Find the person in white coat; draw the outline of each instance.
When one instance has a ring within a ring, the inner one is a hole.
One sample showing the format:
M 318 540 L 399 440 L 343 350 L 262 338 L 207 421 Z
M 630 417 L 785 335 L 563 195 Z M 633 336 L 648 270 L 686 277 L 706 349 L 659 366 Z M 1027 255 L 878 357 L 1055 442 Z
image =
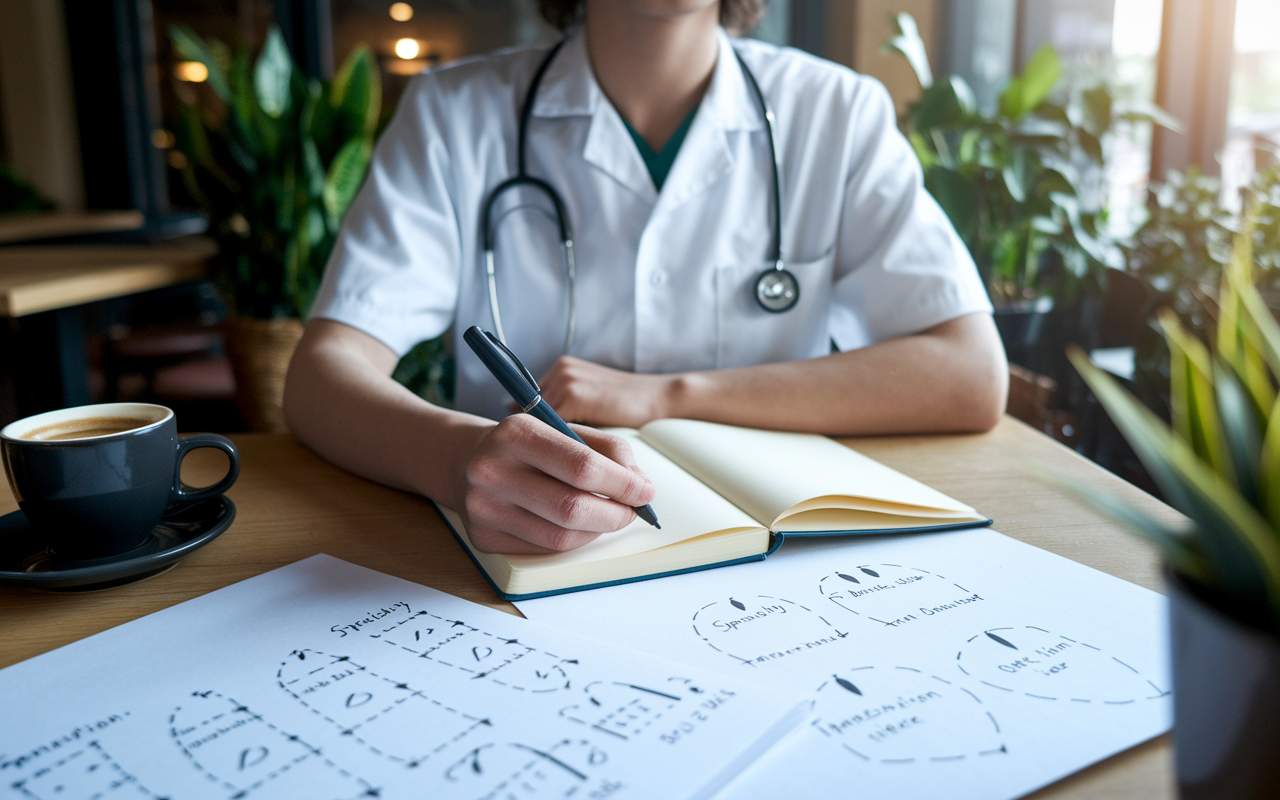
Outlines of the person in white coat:
M 370 173 L 346 218 L 286 385 L 285 415 L 296 434 L 319 453 L 355 473 L 432 498 L 461 512 L 476 547 L 491 552 L 531 553 L 570 549 L 626 525 L 655 492 L 622 440 L 585 426 L 637 426 L 659 417 L 683 417 L 765 428 L 841 434 L 986 430 L 1003 412 L 1008 373 L 986 295 L 965 248 L 922 184 L 920 166 L 896 126 L 893 103 L 878 82 L 794 50 L 728 37 L 758 20 L 761 0 L 541 0 L 544 16 L 569 29 L 561 47 L 513 49 L 432 70 L 414 78 L 377 148 Z M 453 329 L 456 343 L 471 325 L 503 329 L 508 344 L 540 379 L 544 397 L 591 445 L 585 448 L 524 414 L 509 415 L 509 397 L 466 346 L 457 346 L 456 404 L 451 410 L 427 404 L 390 379 L 397 360 L 415 344 Z M 575 276 L 569 281 L 553 202 L 523 186 L 504 192 L 485 218 L 486 199 L 520 168 L 521 111 L 532 87 L 524 172 L 556 189 L 572 231 Z M 785 311 L 767 310 L 756 298 L 757 283 L 778 256 L 799 290 Z M 485 231 L 493 231 L 494 286 L 486 278 Z

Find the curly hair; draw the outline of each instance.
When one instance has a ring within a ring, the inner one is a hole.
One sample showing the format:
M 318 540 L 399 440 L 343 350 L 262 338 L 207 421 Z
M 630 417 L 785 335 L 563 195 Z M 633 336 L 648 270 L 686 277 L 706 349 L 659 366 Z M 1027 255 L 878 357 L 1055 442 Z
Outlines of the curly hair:
M 766 0 L 721 0 L 720 11 L 720 24 L 729 32 L 736 35 L 744 34 L 755 28 L 764 14 Z M 547 22 L 560 30 L 565 30 L 580 20 L 583 14 L 586 0 L 538 0 L 540 13 Z

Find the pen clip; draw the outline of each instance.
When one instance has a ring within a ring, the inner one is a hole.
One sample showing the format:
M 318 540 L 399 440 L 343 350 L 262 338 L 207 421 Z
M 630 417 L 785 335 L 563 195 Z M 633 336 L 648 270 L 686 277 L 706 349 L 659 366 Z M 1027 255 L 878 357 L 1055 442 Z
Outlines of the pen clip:
M 488 331 L 483 331 L 485 337 L 505 355 L 530 384 L 540 400 L 541 390 L 537 382 L 528 370 L 513 352 L 500 340 Z

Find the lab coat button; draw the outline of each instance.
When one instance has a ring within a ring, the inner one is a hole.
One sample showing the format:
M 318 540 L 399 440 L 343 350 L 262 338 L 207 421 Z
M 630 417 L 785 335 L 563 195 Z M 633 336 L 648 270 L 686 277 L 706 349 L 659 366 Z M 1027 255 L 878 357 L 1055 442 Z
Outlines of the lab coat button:
M 660 271 L 656 271 L 651 274 L 650 281 L 653 286 L 662 286 L 666 281 L 666 276 L 665 272 Z

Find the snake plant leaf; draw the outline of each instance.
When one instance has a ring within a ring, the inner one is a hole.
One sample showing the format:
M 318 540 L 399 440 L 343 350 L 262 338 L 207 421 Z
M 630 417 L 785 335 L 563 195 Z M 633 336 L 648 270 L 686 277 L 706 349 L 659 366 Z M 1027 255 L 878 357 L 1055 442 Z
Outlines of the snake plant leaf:
M 372 55 L 367 46 L 361 45 L 353 50 L 341 67 L 333 82 L 330 105 L 337 110 L 347 119 L 351 129 L 346 132 L 346 136 L 361 135 L 372 138 L 376 130 L 381 103 L 381 86 L 379 73 Z
M 330 102 L 331 92 L 329 85 L 313 79 L 305 86 L 305 117 L 307 121 L 305 126 L 316 143 L 318 149 L 322 156 L 331 158 L 344 140 L 339 140 L 338 136 L 342 135 L 335 124 L 336 113 Z
M 266 115 L 274 120 L 280 118 L 290 106 L 291 98 L 290 91 L 293 69 L 292 59 L 279 29 L 273 25 L 267 35 L 265 43 L 254 68 L 254 85 L 259 106 Z
M 264 156 L 262 142 L 258 134 L 256 118 L 259 114 L 254 95 L 249 54 L 247 50 L 241 50 L 234 56 L 228 71 L 232 95 L 228 103 L 228 112 L 223 127 L 223 134 L 233 159 L 248 179 L 258 173 L 259 160 Z
M 1158 317 L 1170 350 L 1171 364 L 1171 378 L 1170 397 L 1174 431 L 1190 446 L 1195 454 L 1229 482 L 1234 483 L 1237 477 L 1229 457 L 1219 419 L 1214 384 L 1213 366 L 1207 348 L 1197 339 L 1185 331 L 1177 317 L 1171 310 L 1167 310 Z
M 289 238 L 285 250 L 285 286 L 288 296 L 296 298 L 299 292 L 300 276 L 310 268 L 310 245 L 307 227 L 304 223 L 298 227 Z M 305 312 L 300 311 L 298 317 L 305 318 Z
M 1068 356 L 1171 503 L 1196 522 L 1197 546 L 1214 581 L 1226 594 L 1239 598 L 1266 597 L 1276 614 L 1280 616 L 1280 541 L 1253 507 L 1231 486 L 1196 456 L 1187 443 L 1172 434 L 1167 426 L 1102 370 L 1093 365 L 1078 347 L 1071 347 Z
M 1259 490 L 1261 497 L 1260 505 L 1274 530 L 1280 531 L 1280 398 L 1271 409 L 1270 421 L 1266 430 L 1260 458 Z
M 1259 489 L 1259 465 L 1261 460 L 1262 438 L 1253 401 L 1230 367 L 1218 359 L 1213 365 L 1213 385 L 1224 444 L 1232 466 L 1236 484 L 1241 495 L 1253 506 L 1258 507 Z
M 1050 45 L 1044 45 L 1032 56 L 1022 74 L 1013 78 L 999 97 L 1000 112 L 1012 121 L 1017 121 L 1044 101 L 1062 75 L 1063 69 L 1058 55 Z
M 331 229 L 336 230 L 362 183 L 372 154 L 372 146 L 368 138 L 360 137 L 348 141 L 336 154 L 325 178 L 323 194 L 324 207 L 329 219 Z
M 171 25 L 168 29 L 169 38 L 175 49 L 184 60 L 199 62 L 207 68 L 209 85 L 223 102 L 231 103 L 231 90 L 222 66 L 209 45 L 189 27 L 184 25 Z
M 922 89 L 928 89 L 934 82 L 925 44 L 919 33 L 917 23 L 909 13 L 890 14 L 889 21 L 896 35 L 882 46 L 884 52 L 898 52 L 908 61 Z

